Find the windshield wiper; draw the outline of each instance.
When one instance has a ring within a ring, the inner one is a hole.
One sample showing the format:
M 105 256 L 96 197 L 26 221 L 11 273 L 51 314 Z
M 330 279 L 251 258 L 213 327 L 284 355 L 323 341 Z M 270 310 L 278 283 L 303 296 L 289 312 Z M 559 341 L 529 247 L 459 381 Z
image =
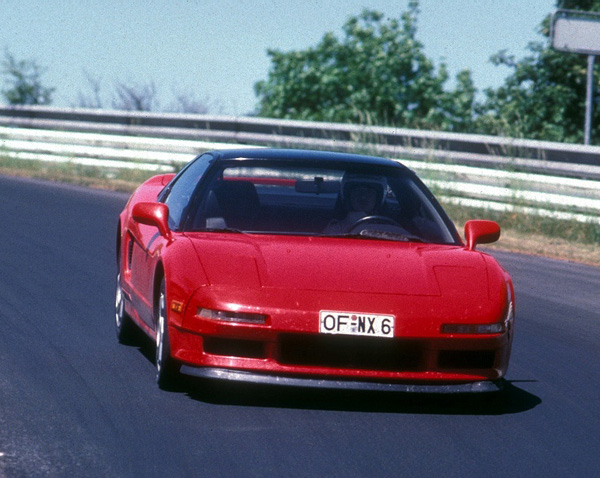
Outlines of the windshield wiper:
M 242 234 L 245 232 L 244 231 L 234 228 L 224 227 L 226 228 L 205 228 L 200 231 L 203 232 L 211 232 L 230 233 Z
M 398 233 L 368 229 L 364 229 L 359 233 L 325 234 L 321 235 L 325 237 L 339 237 L 361 239 L 372 239 L 392 241 L 411 242 L 418 242 L 423 243 L 424 241 L 420 238 L 416 236 Z
M 374 229 L 364 229 L 359 234 L 364 237 L 387 240 L 395 241 L 410 242 L 424 242 L 422 239 L 416 236 L 412 235 L 387 231 L 383 231 Z

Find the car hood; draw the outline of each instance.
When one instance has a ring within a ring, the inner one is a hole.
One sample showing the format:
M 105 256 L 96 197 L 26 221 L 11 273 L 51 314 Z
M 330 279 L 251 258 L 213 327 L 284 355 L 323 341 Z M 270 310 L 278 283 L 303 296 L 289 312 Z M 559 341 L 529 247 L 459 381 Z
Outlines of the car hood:
M 210 285 L 256 289 L 273 288 L 294 290 L 434 296 L 450 294 L 468 296 L 472 298 L 488 295 L 486 263 L 480 252 L 466 250 L 459 246 L 448 246 L 342 238 L 273 236 L 240 234 L 195 233 L 190 236 Z

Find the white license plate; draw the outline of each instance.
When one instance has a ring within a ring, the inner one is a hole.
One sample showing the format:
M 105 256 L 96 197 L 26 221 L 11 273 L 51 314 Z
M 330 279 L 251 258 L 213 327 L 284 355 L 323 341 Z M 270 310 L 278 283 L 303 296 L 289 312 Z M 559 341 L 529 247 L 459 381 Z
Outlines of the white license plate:
M 394 337 L 395 316 L 389 315 L 384 315 L 364 313 L 329 311 L 320 311 L 319 318 L 319 332 L 326 334 L 336 334 L 366 336 L 383 337 Z

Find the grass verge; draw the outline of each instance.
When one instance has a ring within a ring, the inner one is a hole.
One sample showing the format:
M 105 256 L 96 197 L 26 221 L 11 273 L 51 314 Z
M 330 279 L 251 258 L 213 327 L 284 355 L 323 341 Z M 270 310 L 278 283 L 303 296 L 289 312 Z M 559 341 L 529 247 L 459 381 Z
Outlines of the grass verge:
M 498 243 L 487 246 L 490 250 L 501 250 L 541 256 L 598 266 L 600 266 L 600 225 L 580 223 L 575 221 L 564 221 L 512 213 L 505 213 L 467 208 L 445 203 L 444 207 L 461 232 L 466 221 L 475 218 L 483 218 L 497 221 L 502 226 L 502 237 Z M 140 183 L 157 173 L 135 170 L 97 168 L 69 163 L 58 164 L 35 161 L 26 161 L 7 158 L 0 156 L 0 174 L 5 175 L 35 178 L 121 192 L 132 192 Z
M 503 229 L 499 242 L 485 246 L 492 250 L 503 250 L 547 257 L 592 265 L 600 266 L 600 225 L 596 224 L 560 220 L 508 212 L 501 212 L 479 209 L 465 208 L 450 204 L 443 204 L 444 208 L 461 232 L 467 220 L 476 218 L 493 220 L 499 223 Z
M 52 181 L 81 185 L 95 188 L 125 192 L 132 192 L 141 183 L 157 173 L 137 170 L 101 168 L 70 163 L 50 163 L 41 161 L 13 159 L 0 156 L 0 174 L 12 176 L 37 178 Z

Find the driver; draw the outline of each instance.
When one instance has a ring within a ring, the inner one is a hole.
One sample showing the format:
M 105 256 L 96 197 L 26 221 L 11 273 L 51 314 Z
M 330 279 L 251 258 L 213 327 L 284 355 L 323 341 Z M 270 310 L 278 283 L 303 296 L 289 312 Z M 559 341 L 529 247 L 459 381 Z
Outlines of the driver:
M 349 232 L 355 222 L 365 217 L 379 214 L 379 212 L 385 200 L 385 194 L 387 190 L 387 180 L 383 177 L 374 175 L 356 174 L 346 173 L 342 180 L 340 192 L 340 196 L 346 215 L 343 219 L 331 221 L 323 232 L 327 234 L 332 234 Z

